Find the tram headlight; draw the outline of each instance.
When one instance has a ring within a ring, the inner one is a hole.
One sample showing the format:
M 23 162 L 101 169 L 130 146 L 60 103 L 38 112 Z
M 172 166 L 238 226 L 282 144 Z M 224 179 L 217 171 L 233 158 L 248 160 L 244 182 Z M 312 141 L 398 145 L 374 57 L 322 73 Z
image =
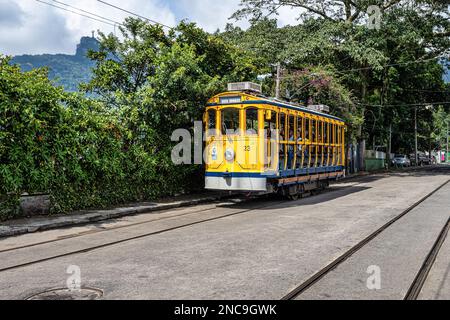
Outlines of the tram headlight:
M 226 150 L 225 155 L 225 159 L 229 162 L 230 162 L 234 161 L 235 157 L 235 153 L 234 150 L 229 148 L 229 149 Z

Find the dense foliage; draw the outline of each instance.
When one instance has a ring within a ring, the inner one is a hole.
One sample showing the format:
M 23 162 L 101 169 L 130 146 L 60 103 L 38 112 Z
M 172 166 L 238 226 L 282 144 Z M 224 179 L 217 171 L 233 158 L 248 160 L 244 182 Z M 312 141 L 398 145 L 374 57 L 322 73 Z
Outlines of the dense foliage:
M 218 38 L 207 34 L 193 25 L 182 24 L 170 34 L 166 34 L 159 28 L 134 19 L 127 19 L 122 30 L 124 36 L 121 40 L 111 35 L 101 35 L 101 50 L 89 53 L 96 65 L 92 81 L 84 86 L 85 90 L 98 94 L 98 99 L 88 99 L 83 94 L 67 93 L 48 80 L 48 74 L 44 68 L 22 73 L 19 67 L 10 65 L 8 58 L 0 57 L 0 195 L 0 220 L 18 215 L 17 200 L 22 193 L 50 192 L 53 212 L 63 212 L 92 207 L 105 207 L 127 202 L 152 199 L 181 192 L 188 192 L 202 187 L 202 172 L 199 166 L 176 166 L 170 161 L 173 144 L 170 139 L 173 130 L 179 128 L 191 128 L 194 120 L 200 120 L 206 100 L 212 95 L 222 90 L 226 82 L 257 77 L 257 59 L 240 50 L 233 49 Z
M 341 99 L 326 99 L 323 94 L 334 96 L 333 91 L 339 86 L 340 96 L 350 98 L 353 103 L 348 103 L 351 117 L 345 117 L 350 124 L 352 140 L 366 140 L 371 147 L 383 146 L 387 151 L 390 126 L 393 132 L 392 147 L 393 152 L 412 152 L 414 148 L 414 123 L 416 106 L 419 120 L 419 149 L 423 151 L 439 149 L 441 141 L 435 140 L 437 127 L 433 120 L 433 114 L 438 112 L 439 102 L 444 102 L 443 109 L 448 114 L 450 87 L 443 82 L 444 65 L 449 64 L 450 24 L 448 5 L 445 1 L 424 0 L 328 1 L 296 0 L 292 1 L 276 0 L 241 0 L 241 9 L 234 14 L 235 19 L 250 19 L 251 27 L 245 31 L 230 24 L 221 35 L 229 42 L 264 57 L 269 64 L 281 63 L 284 70 L 282 78 L 291 91 L 302 91 L 297 94 L 306 105 L 310 101 L 317 102 L 318 91 L 323 93 L 318 95 L 331 106 L 332 112 L 339 115 L 342 111 Z M 283 7 L 298 10 L 301 23 L 296 26 L 277 27 L 277 20 L 271 20 L 270 16 L 275 15 Z M 376 4 L 381 12 L 379 28 L 368 28 L 369 14 L 368 7 Z M 337 86 L 324 86 L 318 90 L 315 84 L 321 81 L 323 72 L 327 74 L 327 83 L 336 83 Z M 272 95 L 274 91 L 273 76 L 268 82 Z M 290 98 L 284 90 L 280 93 L 286 98 Z M 323 70 L 312 74 L 307 70 Z

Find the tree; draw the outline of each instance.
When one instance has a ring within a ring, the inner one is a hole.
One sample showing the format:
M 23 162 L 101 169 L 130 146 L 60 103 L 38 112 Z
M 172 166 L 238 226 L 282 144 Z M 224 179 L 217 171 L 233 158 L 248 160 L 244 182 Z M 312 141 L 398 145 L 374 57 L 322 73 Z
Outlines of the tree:
M 268 17 L 284 6 L 299 10 L 300 25 L 283 27 L 277 33 L 281 35 L 280 42 L 284 45 L 275 58 L 282 62 L 287 70 L 300 70 L 314 66 L 332 66 L 339 78 L 339 82 L 353 94 L 353 102 L 358 106 L 354 109 L 355 115 L 362 116 L 364 120 L 354 135 L 360 139 L 368 139 L 372 145 L 387 145 L 389 134 L 388 129 L 390 124 L 396 125 L 407 119 L 411 119 L 411 111 L 415 111 L 408 104 L 442 101 L 442 94 L 429 95 L 419 94 L 425 91 L 445 91 L 442 80 L 442 68 L 437 57 L 448 55 L 450 40 L 448 36 L 449 24 L 447 4 L 439 1 L 345 1 L 321 1 L 299 0 L 288 1 L 258 0 L 244 0 L 240 3 L 243 8 L 232 16 L 238 19 L 249 18 L 253 25 L 264 24 Z M 378 5 L 382 14 L 381 29 L 368 28 L 366 24 L 368 17 L 367 9 L 370 5 Z M 419 112 L 424 117 L 420 127 L 426 127 L 426 120 L 431 118 L 431 112 Z M 252 42 L 251 38 L 240 36 L 247 41 Z
M 158 136 L 164 140 L 156 144 L 167 145 L 167 139 L 173 129 L 192 126 L 192 120 L 201 118 L 203 108 L 208 98 L 225 88 L 227 82 L 255 79 L 261 65 L 256 56 L 227 44 L 219 37 L 208 34 L 193 24 L 182 23 L 166 35 L 160 26 L 155 26 L 138 19 L 127 18 L 121 28 L 122 38 L 100 33 L 100 52 L 90 52 L 90 57 L 97 63 L 92 81 L 83 86 L 84 90 L 98 94 L 105 103 L 122 111 L 124 120 L 128 122 L 135 138 L 144 131 L 148 143 L 156 142 Z

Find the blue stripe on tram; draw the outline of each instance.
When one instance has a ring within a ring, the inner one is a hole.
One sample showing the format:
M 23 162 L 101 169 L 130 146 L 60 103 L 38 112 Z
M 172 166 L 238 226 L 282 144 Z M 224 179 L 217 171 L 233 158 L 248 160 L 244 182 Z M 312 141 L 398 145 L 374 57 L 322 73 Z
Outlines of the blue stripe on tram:
M 279 176 L 270 175 L 258 173 L 233 172 L 206 172 L 206 177 L 215 177 L 238 178 L 284 178 L 297 176 L 302 175 L 314 174 L 327 173 L 331 173 L 341 171 L 345 168 L 341 166 L 336 166 L 334 167 L 315 167 L 302 169 L 292 170 L 284 170 L 279 172 Z

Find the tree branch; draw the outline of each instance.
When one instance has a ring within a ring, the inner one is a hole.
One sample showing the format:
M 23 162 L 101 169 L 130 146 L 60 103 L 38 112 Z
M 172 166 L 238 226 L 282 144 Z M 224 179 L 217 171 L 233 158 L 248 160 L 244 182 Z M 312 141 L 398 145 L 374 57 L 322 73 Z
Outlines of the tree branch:
M 392 0 L 390 1 L 382 7 L 383 12 L 384 11 L 397 4 L 401 2 L 401 0 Z
M 285 5 L 289 5 L 293 7 L 300 7 L 305 9 L 326 19 L 331 21 L 335 21 L 336 20 L 329 16 L 323 11 L 321 11 L 317 9 L 302 3 L 303 2 L 295 1 L 284 1 Z

